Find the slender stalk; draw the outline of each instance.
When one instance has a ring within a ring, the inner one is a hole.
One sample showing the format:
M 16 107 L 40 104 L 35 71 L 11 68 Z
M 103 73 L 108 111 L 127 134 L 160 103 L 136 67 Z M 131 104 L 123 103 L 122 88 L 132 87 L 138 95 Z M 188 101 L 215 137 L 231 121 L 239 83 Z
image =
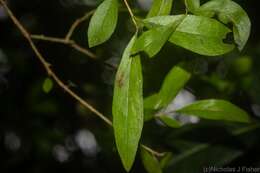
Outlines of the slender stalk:
M 187 16 L 188 12 L 188 9 L 187 0 L 184 0 L 185 8 L 185 13 Z
M 67 45 L 84 54 L 93 59 L 96 59 L 97 58 L 96 55 L 89 50 L 85 48 L 84 48 L 77 44 L 74 40 L 63 38 L 52 37 L 41 35 L 31 35 L 31 38 L 35 40 L 38 40 L 50 42 L 63 44 Z
M 166 154 L 164 153 L 166 152 L 160 153 L 156 151 L 155 151 L 149 147 L 145 146 L 146 145 L 141 144 L 141 148 L 142 147 L 153 155 L 158 157 L 162 157 Z
M 130 7 L 127 1 L 128 0 L 124 0 L 124 2 L 131 17 L 132 21 L 134 24 L 136 28 L 136 33 L 138 30 L 138 25 L 135 17 L 133 13 L 131 8 Z
M 0 4 L 2 4 L 7 13 L 15 25 L 26 39 L 31 47 L 35 54 L 37 59 L 40 61 L 44 68 L 46 72 L 57 84 L 60 88 L 61 88 L 68 94 L 86 108 L 96 115 L 101 119 L 108 125 L 113 128 L 113 126 L 112 121 L 96 109 L 86 101 L 79 96 L 66 85 L 56 74 L 53 70 L 52 71 L 51 65 L 43 56 L 33 41 L 33 39 L 59 43 L 64 44 L 69 44 L 73 47 L 79 51 L 86 51 L 86 50 L 78 45 L 72 40 L 70 40 L 71 36 L 75 29 L 78 25 L 89 17 L 89 15 L 93 14 L 93 12 L 89 13 L 86 14 L 86 15 L 79 19 L 73 24 L 65 38 L 48 37 L 43 35 L 33 35 L 28 32 L 18 20 L 13 13 L 9 8 L 6 3 L 5 0 L 0 0 Z M 156 156 L 160 157 L 164 155 L 164 153 L 160 153 L 156 151 L 155 151 L 149 147 L 141 144 L 142 147 L 152 154 Z M 133 21 L 135 21 L 134 16 L 126 1 L 126 3 L 129 11 L 132 17 Z M 137 23 L 136 25 L 136 26 L 138 30 Z
M 75 21 L 71 26 L 65 38 L 65 40 L 70 40 L 71 37 L 75 30 L 79 25 L 80 24 L 91 17 L 91 15 L 93 15 L 95 11 L 96 10 L 93 10 L 88 12 L 83 16 L 81 17 L 76 20 Z
M 112 126 L 112 122 L 105 116 L 97 110 L 95 108 L 80 97 L 67 86 L 66 86 L 54 72 L 51 68 L 51 67 L 50 63 L 47 62 L 36 46 L 33 41 L 30 34 L 22 25 L 14 15 L 7 5 L 5 1 L 4 0 L 0 0 L 1 3 L 8 14 L 14 23 L 21 32 L 24 37 L 26 38 L 39 61 L 41 62 L 45 69 L 48 75 L 63 89 L 70 95 L 85 107 L 89 109 L 92 112 L 103 120 L 109 125 Z
M 63 38 L 51 37 L 43 35 L 36 35 L 35 34 L 31 35 L 31 37 L 32 39 L 46 41 L 51 42 L 65 44 L 67 44 L 71 41 L 66 40 Z

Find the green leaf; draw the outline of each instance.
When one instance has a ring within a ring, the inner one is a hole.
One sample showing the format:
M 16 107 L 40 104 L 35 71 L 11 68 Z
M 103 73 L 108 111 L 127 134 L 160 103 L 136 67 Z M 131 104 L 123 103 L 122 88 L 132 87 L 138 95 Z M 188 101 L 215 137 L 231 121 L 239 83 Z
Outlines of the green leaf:
M 214 74 L 202 76 L 201 79 L 211 85 L 219 91 L 222 92 L 229 93 L 233 91 L 234 89 L 234 83 L 230 82 L 232 81 L 221 79 L 218 74 L 212 73 Z
M 196 11 L 200 6 L 200 0 L 185 0 L 185 4 L 188 11 L 195 13 Z
M 148 173 L 162 173 L 162 172 L 159 161 L 158 162 L 157 158 L 143 148 L 141 146 L 141 156 L 143 164 L 145 168 Z
M 244 56 L 242 57 L 237 58 L 232 62 L 231 67 L 231 69 L 238 75 L 244 75 L 250 73 L 252 69 L 253 64 L 252 59 L 252 58 L 248 56 Z
M 209 18 L 190 15 L 190 16 L 185 18 L 184 20 L 179 26 L 171 37 L 169 41 L 177 45 L 192 51 L 199 54 L 209 56 L 215 56 L 224 54 L 231 51 L 234 47 L 233 45 L 224 43 L 223 40 L 230 31 L 229 29 L 219 22 L 213 19 L 209 19 Z
M 238 46 L 239 50 L 242 50 L 246 43 L 248 39 L 250 34 L 251 24 L 250 20 L 247 14 L 240 5 L 230 0 L 212 0 L 202 5 L 196 12 L 196 14 L 208 16 L 213 17 L 216 13 L 222 22 L 226 24 L 230 22 L 231 23 L 233 24 L 233 32 L 235 41 Z
M 154 28 L 146 32 L 144 32 L 136 42 L 135 46 L 134 44 L 133 52 L 131 53 L 135 54 L 139 52 L 143 51 L 147 53 L 149 57 L 153 57 L 154 56 L 160 51 L 164 44 L 165 44 L 172 33 L 173 32 L 173 28 L 170 26 L 162 26 L 160 27 Z
M 148 28 L 160 27 L 161 26 L 166 26 L 172 23 L 176 23 L 176 22 L 181 20 L 186 16 L 188 15 L 169 15 L 167 16 L 158 16 L 144 19 L 143 21 L 144 25 Z
M 131 57 L 131 50 L 134 43 L 136 39 L 136 36 L 134 36 L 128 45 L 125 50 L 120 64 L 116 76 L 114 90 L 113 104 L 112 108 L 113 114 L 113 124 L 117 148 L 125 169 L 129 171 L 131 168 L 135 159 L 136 153 L 141 135 L 143 124 L 143 107 L 142 84 L 142 72 L 140 58 L 141 57 L 137 56 Z
M 153 109 L 144 109 L 144 120 L 145 122 L 153 119 L 157 111 Z
M 220 100 L 210 99 L 211 100 L 206 100 L 198 101 L 187 106 L 176 111 L 177 112 L 189 115 L 193 115 L 199 117 L 207 119 L 216 120 L 223 120 L 230 121 L 247 123 L 251 121 L 248 114 L 243 110 L 229 102 L 224 100 Z
M 165 78 L 162 86 L 159 93 L 158 94 L 158 98 L 156 106 L 157 109 L 163 107 L 167 106 L 176 96 L 179 92 L 185 85 L 187 83 L 191 76 L 191 74 L 182 68 L 178 66 L 176 66 L 171 69 L 171 70 L 167 75 Z
M 46 78 L 43 83 L 42 88 L 45 93 L 48 93 L 52 90 L 53 86 L 53 82 L 50 78 Z
M 180 20 L 176 20 L 172 23 L 169 24 L 165 26 L 156 27 L 151 29 L 151 30 L 144 32 L 138 39 L 135 43 L 132 53 L 135 54 L 141 51 L 145 51 L 148 55 L 149 57 L 153 57 L 154 56 L 160 51 L 163 46 L 167 41 L 171 35 L 184 18 L 184 15 Z
M 156 105 L 158 98 L 158 94 L 153 94 L 149 96 L 144 99 L 144 108 L 147 109 L 157 109 L 155 108 L 159 106 L 156 106 Z
M 109 39 L 114 31 L 116 27 L 118 16 L 118 1 L 116 0 L 106 0 L 101 4 L 100 4 L 90 21 L 89 27 L 88 30 L 88 39 L 89 47 L 93 47 L 103 43 Z
M 153 0 L 153 3 L 151 8 L 147 16 L 147 18 L 157 16 L 161 16 L 170 14 L 172 7 L 173 0 Z
M 161 115 L 157 117 L 166 125 L 173 128 L 178 128 L 182 126 L 180 122 L 168 116 L 164 115 L 161 116 Z
M 230 52 L 234 47 L 234 45 L 224 43 L 223 40 L 230 31 L 226 26 L 214 19 L 209 18 L 201 16 L 187 15 L 181 23 L 176 29 L 170 38 L 169 41 L 177 45 L 199 54 L 209 56 L 215 56 L 224 54 Z M 161 16 L 150 18 L 144 20 L 145 25 L 150 28 L 155 27 L 159 25 L 167 25 L 179 19 L 183 15 L 178 15 L 176 16 Z
M 170 152 L 166 152 L 162 159 L 160 160 L 160 164 L 161 168 L 163 168 L 167 167 L 167 166 L 173 157 L 173 154 Z
M 174 66 L 165 78 L 159 93 L 155 94 L 152 95 L 144 99 L 144 110 L 145 108 L 144 120 L 147 121 L 153 118 L 156 111 L 157 110 L 161 108 L 166 107 L 176 96 L 179 92 L 185 85 L 187 83 L 191 76 L 191 74 L 182 68 L 178 66 Z

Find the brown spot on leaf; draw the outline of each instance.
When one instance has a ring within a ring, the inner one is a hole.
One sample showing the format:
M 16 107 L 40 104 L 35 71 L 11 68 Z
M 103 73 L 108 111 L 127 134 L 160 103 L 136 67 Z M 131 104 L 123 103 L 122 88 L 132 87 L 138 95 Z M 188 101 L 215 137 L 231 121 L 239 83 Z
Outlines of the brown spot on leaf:
M 118 77 L 116 81 L 116 84 L 121 88 L 122 87 L 124 83 L 123 78 L 124 78 L 124 74 L 123 73 L 119 73 Z

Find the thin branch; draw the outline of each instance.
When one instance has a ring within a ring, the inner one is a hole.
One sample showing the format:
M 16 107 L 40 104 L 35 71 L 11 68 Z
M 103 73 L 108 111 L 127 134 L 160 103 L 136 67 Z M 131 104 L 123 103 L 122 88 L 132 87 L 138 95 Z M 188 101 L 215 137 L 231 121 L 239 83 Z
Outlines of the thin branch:
M 64 38 L 51 37 L 43 35 L 31 35 L 31 37 L 32 39 L 45 41 L 57 43 L 68 45 L 78 51 L 90 57 L 91 58 L 96 59 L 96 55 L 90 51 L 88 49 L 84 48 L 78 44 L 73 40 L 72 41 L 71 37 L 75 30 L 81 23 L 90 18 L 90 16 L 96 11 L 94 10 L 87 12 L 85 15 L 75 20 L 75 21 L 71 26 L 68 32 Z
M 90 57 L 91 58 L 96 59 L 96 55 L 87 49 L 84 48 L 79 45 L 73 40 L 68 39 L 64 38 L 51 37 L 42 35 L 31 35 L 31 38 L 37 40 L 46 41 L 50 42 L 63 44 L 67 45 L 84 54 Z
M 27 40 L 35 54 L 38 59 L 44 67 L 47 73 L 61 88 L 82 105 L 100 118 L 107 124 L 113 128 L 113 126 L 112 121 L 108 119 L 108 118 L 79 96 L 66 85 L 62 81 L 55 73 L 51 68 L 51 64 L 47 62 L 34 43 L 33 40 L 34 39 L 59 43 L 65 44 L 69 44 L 76 49 L 83 52 L 85 51 L 85 49 L 76 44 L 73 40 L 70 40 L 71 35 L 79 23 L 83 21 L 87 18 L 88 15 L 84 16 L 76 22 L 74 24 L 71 28 L 67 35 L 65 39 L 64 38 L 48 37 L 41 35 L 31 35 L 23 26 L 18 20 L 9 8 L 6 3 L 5 0 L 0 0 L 0 2 L 16 26 Z M 160 153 L 155 151 L 152 149 L 146 146 L 141 144 L 142 147 L 154 155 L 160 157 L 164 155 L 164 153 Z
M 71 26 L 65 38 L 66 40 L 70 40 L 71 37 L 73 33 L 79 24 L 80 24 L 86 20 L 90 18 L 90 16 L 96 11 L 94 10 L 88 12 L 83 16 L 81 17 L 76 20 L 75 21 Z
M 141 148 L 142 147 L 153 155 L 158 157 L 162 157 L 166 154 L 164 153 L 166 152 L 160 153 L 154 150 L 149 147 L 145 146 L 146 145 L 141 144 Z
M 53 78 L 54 81 L 63 89 L 70 95 L 85 107 L 89 109 L 92 112 L 103 120 L 109 125 L 112 126 L 112 122 L 106 117 L 92 106 L 80 97 L 67 86 L 63 83 L 60 79 L 53 71 L 50 66 L 50 65 L 45 59 L 36 46 L 33 41 L 30 35 L 30 34 L 22 25 L 17 19 L 7 5 L 4 0 L 0 0 L 1 3 L 8 14 L 14 23 L 18 28 L 21 31 L 22 35 L 26 38 L 35 54 L 36 54 L 36 56 L 40 61 L 44 67 L 48 75 Z
M 89 57 L 96 58 L 96 55 L 91 52 L 88 50 L 79 45 L 74 42 L 73 41 L 70 45 L 71 47 L 80 52 L 89 56 Z
M 128 0 L 124 0 L 124 2 L 130 15 L 133 22 L 136 28 L 136 33 L 138 30 L 138 25 L 135 17 L 132 11 L 132 10 L 129 5 L 127 1 Z
M 43 35 L 38 35 L 32 34 L 31 37 L 32 39 L 45 41 L 64 44 L 69 44 L 69 41 L 64 39 L 65 38 L 51 37 Z
M 94 10 L 96 9 L 92 10 L 86 13 L 86 14 L 79 18 L 75 20 L 73 24 L 71 26 L 67 34 L 66 35 L 65 39 L 68 40 L 70 40 L 72 35 L 77 27 L 83 22 L 87 20 L 93 15 L 96 10 Z M 126 9 L 120 9 L 120 11 L 129 11 L 130 9 L 131 17 L 132 15 L 134 17 L 133 13 L 128 4 L 127 5 L 128 8 Z

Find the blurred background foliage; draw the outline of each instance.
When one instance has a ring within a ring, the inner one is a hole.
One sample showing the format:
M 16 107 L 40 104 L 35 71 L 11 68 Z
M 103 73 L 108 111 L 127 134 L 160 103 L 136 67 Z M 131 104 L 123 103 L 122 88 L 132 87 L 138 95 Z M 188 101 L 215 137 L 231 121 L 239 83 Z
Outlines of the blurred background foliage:
M 26 41 L 8 17 L 4 10 L 0 6 L 0 173 L 21 171 L 37 173 L 66 172 L 109 173 L 124 172 L 115 147 L 112 129 L 90 112 L 84 108 L 48 79 L 42 66 L 37 60 Z M 260 138 L 257 123 L 260 116 L 260 33 L 260 27 L 257 17 L 259 13 L 255 0 L 246 1 L 236 0 L 249 14 L 252 24 L 251 36 L 246 47 L 242 52 L 235 51 L 220 57 L 207 57 L 198 55 L 168 43 L 154 59 L 149 59 L 144 55 L 142 59 L 144 80 L 144 95 L 147 96 L 158 91 L 166 73 L 176 64 L 186 62 L 193 74 L 192 79 L 181 93 L 177 97 L 171 107 L 181 107 L 197 99 L 214 98 L 227 99 L 249 112 L 255 122 L 249 125 L 207 121 L 191 117 L 184 117 L 174 114 L 186 125 L 179 129 L 171 129 L 156 121 L 150 121 L 145 124 L 142 142 L 159 151 L 167 151 L 172 152 L 172 156 L 165 160 L 168 164 L 164 172 L 187 173 L 201 173 L 203 167 L 212 166 L 245 166 L 260 167 L 260 161 L 258 156 L 260 152 L 259 146 Z M 94 60 L 64 45 L 37 41 L 37 45 L 60 77 L 74 90 L 81 96 L 111 119 L 111 105 L 114 76 L 124 48 L 134 31 L 128 13 L 121 11 L 119 19 L 119 23 L 115 33 L 110 41 L 93 49 L 98 58 Z M 8 4 L 18 18 L 31 33 L 59 37 L 64 37 L 70 26 L 76 19 L 97 6 L 103 0 L 9 0 Z M 82 46 L 87 48 L 87 33 L 88 21 L 85 21 L 74 33 L 73 38 Z M 141 17 L 145 15 L 151 0 L 138 0 L 131 3 L 136 10 L 137 15 Z M 175 0 L 174 3 L 173 14 L 185 13 L 183 2 Z M 139 155 L 131 172 L 145 172 Z

